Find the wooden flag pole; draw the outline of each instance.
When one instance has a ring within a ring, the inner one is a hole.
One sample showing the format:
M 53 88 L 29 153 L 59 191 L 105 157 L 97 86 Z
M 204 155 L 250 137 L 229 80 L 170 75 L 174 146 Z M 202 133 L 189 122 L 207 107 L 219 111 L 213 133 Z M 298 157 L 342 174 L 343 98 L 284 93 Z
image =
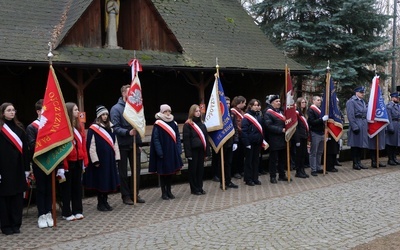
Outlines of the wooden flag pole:
M 137 167 L 136 160 L 137 162 L 136 149 L 136 133 L 134 133 L 133 148 L 133 173 L 131 175 L 133 179 L 132 184 L 133 182 L 133 197 L 134 205 L 136 205 L 137 201 L 137 195 L 136 178 L 137 176 L 136 171 Z
M 326 78 L 325 95 L 325 115 L 329 115 L 329 111 L 330 91 L 330 74 L 329 59 L 328 61 L 328 65 L 326 70 L 327 72 Z M 326 173 L 326 165 L 327 149 L 328 131 L 327 122 L 324 122 L 324 148 L 323 167 L 323 175 L 327 174 Z
M 220 150 L 221 154 L 220 152 L 221 162 L 221 176 L 222 186 L 222 190 L 224 191 L 226 190 L 225 183 L 225 176 L 224 165 L 225 167 L 224 158 L 224 151 L 222 146 Z
M 286 146 L 287 162 L 287 173 L 288 183 L 290 183 L 291 177 L 291 173 L 290 168 L 291 170 L 290 159 L 290 146 L 289 142 L 286 142 Z M 287 80 L 288 72 L 288 67 L 286 63 L 285 68 L 285 93 L 287 93 L 288 92 L 287 88 L 287 84 L 288 78 Z M 286 106 L 286 103 L 285 104 Z M 286 134 L 286 131 L 285 132 Z
M 52 190 L 51 189 L 52 195 L 52 217 L 54 222 L 53 227 L 56 227 L 57 225 L 56 207 L 56 181 L 55 170 L 53 170 L 51 174 Z
M 377 134 L 376 137 L 376 165 L 378 169 L 379 167 L 379 134 Z

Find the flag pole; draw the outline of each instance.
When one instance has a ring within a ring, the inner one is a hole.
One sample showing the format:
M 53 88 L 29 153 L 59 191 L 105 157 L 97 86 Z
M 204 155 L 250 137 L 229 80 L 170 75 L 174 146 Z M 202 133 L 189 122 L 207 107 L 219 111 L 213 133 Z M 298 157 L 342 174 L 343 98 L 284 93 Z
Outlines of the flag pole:
M 379 133 L 377 133 L 376 138 L 376 163 L 378 169 L 379 167 Z M 376 64 L 374 64 L 374 68 L 375 76 L 377 76 L 376 69 Z M 379 99 L 379 96 L 378 97 Z
M 137 201 L 137 195 L 136 178 L 137 176 L 136 171 L 137 167 L 136 160 L 137 162 L 136 149 L 136 133 L 134 133 L 133 144 L 133 162 L 134 160 L 133 167 L 133 171 L 132 175 L 133 181 L 132 180 L 133 186 L 133 197 L 134 205 L 136 205 Z
M 326 75 L 325 97 L 325 115 L 329 115 L 330 87 L 330 80 L 331 76 L 330 73 L 330 69 L 329 65 L 330 63 L 328 59 L 328 65 L 326 69 L 327 74 Z M 327 147 L 328 131 L 327 122 L 324 122 L 324 148 L 323 167 L 323 175 L 327 174 L 326 173 L 326 163 L 327 151 Z
M 286 146 L 287 164 L 287 173 L 288 183 L 290 183 L 291 178 L 291 174 L 290 167 L 291 169 L 290 162 L 290 145 L 289 141 L 286 141 Z M 288 92 L 287 88 L 288 78 L 287 80 L 288 74 L 288 67 L 286 62 L 285 67 L 285 92 L 283 93 L 287 93 Z M 284 104 L 287 105 L 287 103 Z M 285 55 L 286 57 L 286 54 Z
M 225 184 L 225 180 L 224 161 L 224 154 L 223 145 L 220 150 L 221 164 L 221 174 L 222 190 L 225 191 L 226 189 Z M 218 58 L 216 58 L 216 77 L 219 78 L 219 71 Z M 220 108 L 219 104 L 218 105 Z M 218 91 L 219 93 L 219 90 Z
M 53 224 L 54 222 L 53 227 L 55 227 L 57 226 L 56 205 L 56 181 L 55 170 L 53 170 L 51 174 L 51 182 L 52 188 L 51 192 L 52 196 L 52 212 Z M 47 56 L 49 60 L 49 66 L 52 67 L 52 59 L 54 55 L 53 56 L 52 49 L 52 44 L 50 41 L 48 44 L 49 48 L 49 52 L 48 52 Z

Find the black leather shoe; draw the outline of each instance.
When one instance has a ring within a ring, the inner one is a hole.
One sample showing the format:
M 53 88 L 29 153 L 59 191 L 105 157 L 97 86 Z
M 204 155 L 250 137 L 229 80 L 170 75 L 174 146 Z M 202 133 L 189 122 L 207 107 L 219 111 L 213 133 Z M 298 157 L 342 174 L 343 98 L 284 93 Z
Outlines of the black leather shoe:
M 288 181 L 289 179 L 285 176 L 281 177 L 279 177 L 278 180 L 281 181 Z M 290 180 L 291 182 L 291 179 Z
M 255 183 L 253 184 L 257 185 L 261 185 L 261 181 L 257 180 L 253 182 Z
M 300 172 L 296 172 L 296 173 L 295 177 L 302 178 L 307 178 L 307 177 L 304 173 Z
M 386 167 L 386 164 L 380 163 L 379 162 L 379 167 Z
M 164 200 L 169 200 L 169 196 L 168 198 L 167 194 L 162 194 L 161 198 Z
M 358 165 L 360 169 L 367 169 L 369 168 L 363 165 L 364 164 L 359 163 Z
M 275 177 L 271 177 L 270 180 L 271 183 L 273 184 L 277 184 L 277 181 Z
M 123 203 L 127 205 L 134 205 L 134 203 L 130 197 L 124 197 L 123 199 Z
M 398 165 L 400 165 L 400 161 L 396 160 L 398 159 L 393 159 L 394 162 Z
M 207 194 L 206 193 L 206 191 L 202 190 L 199 192 L 203 195 Z
M 338 169 L 334 168 L 332 169 L 326 170 L 329 172 L 338 172 Z
M 137 196 L 137 203 L 145 203 L 145 200 L 143 199 L 139 196 Z
M 203 194 L 199 191 L 195 191 L 197 192 L 191 192 L 191 194 L 197 195 L 201 195 Z
M 316 173 L 323 174 L 323 169 L 321 169 L 316 171 L 318 172 Z
M 235 184 L 231 182 L 227 184 L 226 187 L 230 188 L 234 188 L 237 189 L 238 187 L 239 186 Z
M 252 181 L 247 181 L 245 184 L 249 186 L 255 186 L 255 183 Z
M 396 162 L 392 161 L 394 160 L 389 160 L 388 163 L 388 165 L 395 166 L 397 165 Z
M 356 170 L 361 170 L 360 166 L 357 164 L 353 164 L 353 169 Z
M 342 166 L 342 164 L 337 160 L 336 159 L 335 166 Z
M 13 233 L 15 234 L 19 234 L 20 233 L 20 229 L 18 228 L 12 228 Z
M 318 176 L 318 175 L 317 171 L 312 171 L 311 174 L 313 176 Z

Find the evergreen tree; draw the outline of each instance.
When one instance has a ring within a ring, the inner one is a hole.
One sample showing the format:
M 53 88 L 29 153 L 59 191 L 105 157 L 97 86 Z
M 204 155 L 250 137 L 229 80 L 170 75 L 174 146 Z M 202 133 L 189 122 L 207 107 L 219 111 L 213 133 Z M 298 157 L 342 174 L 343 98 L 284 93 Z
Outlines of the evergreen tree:
M 340 82 L 344 92 L 357 85 L 370 83 L 374 73 L 371 65 L 384 66 L 391 58 L 391 50 L 380 50 L 381 46 L 388 42 L 388 38 L 385 34 L 390 16 L 379 14 L 374 0 L 265 0 L 251 7 L 261 27 L 273 43 L 280 48 L 288 52 L 290 57 L 307 67 L 312 72 L 313 76 L 323 76 L 329 59 L 331 63 L 332 75 L 336 81 Z

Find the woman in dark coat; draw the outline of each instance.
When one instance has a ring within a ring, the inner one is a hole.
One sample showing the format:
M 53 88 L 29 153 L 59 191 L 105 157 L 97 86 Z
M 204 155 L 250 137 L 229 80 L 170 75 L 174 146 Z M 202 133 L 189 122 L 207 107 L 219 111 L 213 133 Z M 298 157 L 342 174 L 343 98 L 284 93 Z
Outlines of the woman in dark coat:
M 120 154 L 117 139 L 112 129 L 112 125 L 110 121 L 108 110 L 103 106 L 96 106 L 96 115 L 97 117 L 94 123 L 88 128 L 86 145 L 89 156 L 89 166 L 87 167 L 83 176 L 83 185 L 88 189 L 93 189 L 97 191 L 97 197 L 98 203 L 96 208 L 100 211 L 110 211 L 114 209 L 108 204 L 108 194 L 116 191 L 119 184 L 119 179 L 116 162 L 120 160 Z
M 183 164 L 181 157 L 182 148 L 178 126 L 174 119 L 174 117 L 171 113 L 171 107 L 166 104 L 160 105 L 160 112 L 155 115 L 156 121 L 153 127 L 150 150 L 149 172 L 158 174 L 160 178 L 160 183 L 162 194 L 161 198 L 165 200 L 174 199 L 175 197 L 171 191 L 172 175 L 174 174 L 182 168 Z
M 23 126 L 18 120 L 16 116 L 16 111 L 12 103 L 3 103 L 0 107 L 0 193 L 0 221 L 2 233 L 8 235 L 16 233 L 20 233 L 20 228 L 22 223 L 23 201 L 23 192 L 27 190 L 26 178 L 29 168 L 29 155 L 27 137 Z
M 298 97 L 296 104 L 296 110 L 298 121 L 298 125 L 297 125 L 295 133 L 293 137 L 295 143 L 296 149 L 295 157 L 296 173 L 295 177 L 304 178 L 310 177 L 305 173 L 304 167 L 305 161 L 307 154 L 307 142 L 309 135 L 309 128 L 306 117 L 307 111 L 307 101 L 302 97 Z
M 188 118 L 183 127 L 183 138 L 185 155 L 188 160 L 189 179 L 191 192 L 192 194 L 199 195 L 206 194 L 203 188 L 204 161 L 206 157 L 210 155 L 210 149 L 208 144 L 207 135 L 207 131 L 206 127 L 201 119 L 201 114 L 199 105 L 193 104 L 189 110 Z

